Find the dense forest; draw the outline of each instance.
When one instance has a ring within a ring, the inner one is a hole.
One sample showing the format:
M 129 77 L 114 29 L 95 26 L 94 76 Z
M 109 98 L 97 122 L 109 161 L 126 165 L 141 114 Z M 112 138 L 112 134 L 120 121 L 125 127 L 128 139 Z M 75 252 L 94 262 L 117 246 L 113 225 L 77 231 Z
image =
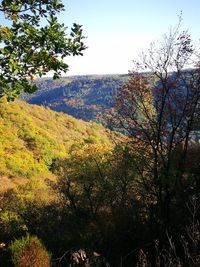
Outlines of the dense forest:
M 56 111 L 60 111 L 71 115 L 77 118 L 80 118 L 88 121 L 91 120 L 100 121 L 102 112 L 104 112 L 114 106 L 115 99 L 119 88 L 128 81 L 128 75 L 93 75 L 89 76 L 78 76 L 62 78 L 58 80 L 54 80 L 51 78 L 45 78 L 34 81 L 38 88 L 36 92 L 32 94 L 27 94 L 23 95 L 23 99 L 32 104 L 47 106 Z
M 123 139 L 122 135 L 110 132 L 94 122 L 88 123 L 76 119 L 68 115 L 52 111 L 43 107 L 27 104 L 21 101 L 16 101 L 9 104 L 6 99 L 2 97 L 0 105 L 1 141 L 0 145 L 1 161 L 1 179 L 0 240 L 7 245 L 13 240 L 27 234 L 38 235 L 57 256 L 61 256 L 69 247 L 78 247 L 90 241 L 92 234 L 91 230 L 95 232 L 96 226 L 89 220 L 104 210 L 100 211 L 106 204 L 109 199 L 103 197 L 111 194 L 110 199 L 115 193 L 110 191 L 113 182 L 109 176 L 101 177 L 112 170 L 106 169 L 114 159 L 114 152 L 121 154 L 120 149 L 115 145 Z M 83 231 L 88 231 L 88 237 L 84 235 Z M 10 263 L 4 261 L 5 266 Z M 105 174 L 100 173 L 105 171 Z
M 171 177 L 166 181 L 166 175 L 165 165 L 158 164 L 159 180 L 154 180 L 154 157 L 147 142 L 136 138 L 132 135 L 127 136 L 105 129 L 100 125 L 94 122 L 88 123 L 65 114 L 52 111 L 48 108 L 28 104 L 22 101 L 7 102 L 6 98 L 2 98 L 0 103 L 1 143 L 1 169 L 0 238 L 1 242 L 0 259 L 2 266 L 37 266 L 39 261 L 39 266 L 65 266 L 72 263 L 74 257 L 83 258 L 83 262 L 76 265 L 86 264 L 89 257 L 90 266 L 109 266 L 108 262 L 113 266 L 131 266 L 137 262 L 137 266 L 150 266 L 148 262 L 153 262 L 157 266 L 177 266 L 182 261 L 189 265 L 182 266 L 198 266 L 199 226 L 198 222 L 199 212 L 199 143 L 192 139 L 189 144 L 184 171 L 180 166 L 183 162 L 184 147 L 178 146 L 177 135 L 173 142 L 173 150 L 169 157 L 166 153 L 166 149 L 162 150 L 163 157 L 172 161 L 169 171 Z M 130 101 L 126 85 L 120 94 L 125 94 L 122 98 L 118 97 L 118 117 L 124 101 Z M 140 79 L 140 85 L 144 82 L 145 77 L 133 75 L 129 83 L 134 83 Z M 112 117 L 112 123 L 116 124 L 116 110 Z M 159 193 L 161 182 L 163 186 L 161 200 Z M 177 175 L 184 182 L 176 184 Z M 152 107 L 149 101 L 144 103 L 150 108 L 148 115 Z M 167 199 L 165 190 L 169 190 L 169 194 Z M 111 114 L 107 114 L 109 122 Z M 166 211 L 169 204 L 170 210 Z
M 109 130 L 94 122 L 84 122 L 65 114 L 53 111 L 48 108 L 28 104 L 22 101 L 7 102 L 6 98 L 1 98 L 0 108 L 1 138 L 1 178 L 0 235 L 1 244 L 0 259 L 4 266 L 26 266 L 25 262 L 32 266 L 31 256 L 34 250 L 34 260 L 45 266 L 64 266 L 77 257 L 83 257 L 83 265 L 89 257 L 91 266 L 108 266 L 108 260 L 112 266 L 129 266 L 137 262 L 137 266 L 150 266 L 150 261 L 157 266 L 177 266 L 181 262 L 189 266 L 198 266 L 199 226 L 198 222 L 199 212 L 199 151 L 198 132 L 196 128 L 196 114 L 192 108 L 198 94 L 190 95 L 190 102 L 184 93 L 179 92 L 178 102 L 174 102 L 175 114 L 172 106 L 167 105 L 161 114 L 161 101 L 157 102 L 157 113 L 163 115 L 162 130 L 159 130 L 151 92 L 148 86 L 150 75 L 131 74 L 130 81 L 121 88 L 116 100 L 117 106 L 107 114 L 105 120 L 115 128 L 127 132 L 126 136 Z M 175 84 L 179 84 L 180 79 L 190 78 L 190 84 L 198 78 L 198 71 L 182 72 Z M 169 85 L 169 97 L 162 100 L 168 102 L 174 93 L 174 76 L 170 74 Z M 136 115 L 134 102 L 140 97 L 141 102 Z M 170 127 L 176 130 L 166 144 L 171 132 Z M 185 110 L 184 99 L 188 107 L 192 106 L 189 110 Z M 161 84 L 156 82 L 155 91 Z M 162 146 L 156 146 L 157 139 Z M 176 123 L 182 126 L 176 128 Z M 159 93 L 153 96 L 160 97 Z M 157 130 L 156 135 L 151 134 Z
M 96 122 L 87 123 L 76 119 L 68 115 L 54 112 L 49 109 L 27 104 L 21 101 L 16 101 L 13 103 L 7 103 L 6 99 L 2 97 L 0 104 L 1 109 L 0 113 L 1 131 L 1 164 L 1 175 L 10 179 L 11 184 L 15 177 L 28 179 L 30 177 L 52 176 L 50 171 L 52 163 L 58 159 L 63 159 L 68 157 L 68 156 L 75 147 L 80 147 L 94 143 L 105 144 L 109 143 L 109 134 L 102 126 L 95 123 Z
M 137 60 L 133 61 L 133 70 L 127 75 L 121 75 L 60 77 L 69 69 L 65 59 L 69 56 L 81 56 L 86 48 L 81 25 L 74 23 L 67 34 L 65 25 L 59 22 L 57 16 L 65 8 L 61 0 L 44 0 L 34 1 L 2 0 L 0 4 L 0 12 L 9 22 L 0 27 L 0 216 L 0 266 L 5 267 L 167 267 L 200 267 L 200 144 L 199 140 L 200 90 L 200 55 L 189 33 L 181 30 L 181 17 L 177 26 L 169 31 L 160 42 L 152 42 L 147 52 L 143 52 Z M 41 77 L 51 72 L 53 79 Z M 99 124 L 94 120 L 103 122 L 105 127 Z

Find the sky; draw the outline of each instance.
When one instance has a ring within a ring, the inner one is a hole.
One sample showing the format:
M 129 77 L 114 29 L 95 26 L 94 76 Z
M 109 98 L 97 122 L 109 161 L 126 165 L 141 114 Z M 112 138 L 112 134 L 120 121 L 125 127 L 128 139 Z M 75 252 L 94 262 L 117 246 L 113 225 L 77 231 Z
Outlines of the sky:
M 85 42 L 86 46 L 88 47 L 83 56 L 73 57 L 66 58 L 66 62 L 70 65 L 70 69 L 67 75 L 107 74 L 124 74 L 131 70 L 133 66 L 132 62 L 138 55 L 141 51 L 147 49 L 150 42 L 161 39 L 162 35 L 168 32 L 170 28 L 175 26 L 178 22 L 178 18 L 182 11 L 182 29 L 190 32 L 192 37 L 196 42 L 200 37 L 200 32 L 199 28 L 200 22 L 200 0 L 96 0 L 64 0 L 65 10 L 59 17 L 60 21 L 64 22 L 66 26 L 71 27 L 74 22 L 83 25 L 83 32 L 86 37 Z

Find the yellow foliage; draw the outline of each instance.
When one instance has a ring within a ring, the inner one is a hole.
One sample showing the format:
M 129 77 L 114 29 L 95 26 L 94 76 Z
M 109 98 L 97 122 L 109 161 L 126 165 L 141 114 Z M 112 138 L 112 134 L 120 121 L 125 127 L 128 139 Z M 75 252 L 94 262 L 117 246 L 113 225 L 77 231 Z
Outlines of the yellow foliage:
M 91 157 L 92 155 L 99 154 L 99 158 L 103 158 L 104 151 L 111 150 L 111 144 L 106 130 L 100 125 L 92 123 L 87 123 L 62 113 L 58 113 L 46 108 L 28 104 L 22 101 L 17 100 L 9 104 L 3 97 L 0 100 L 0 164 L 1 168 L 0 173 L 0 177 L 9 177 L 13 179 L 16 177 L 27 178 L 31 180 L 41 176 L 43 181 L 47 178 L 52 177 L 51 168 L 52 163 L 57 159 L 66 159 L 70 157 L 77 157 L 77 160 L 81 160 L 85 157 Z
M 0 37 L 7 37 L 11 36 L 12 32 L 10 28 L 6 27 L 0 26 Z

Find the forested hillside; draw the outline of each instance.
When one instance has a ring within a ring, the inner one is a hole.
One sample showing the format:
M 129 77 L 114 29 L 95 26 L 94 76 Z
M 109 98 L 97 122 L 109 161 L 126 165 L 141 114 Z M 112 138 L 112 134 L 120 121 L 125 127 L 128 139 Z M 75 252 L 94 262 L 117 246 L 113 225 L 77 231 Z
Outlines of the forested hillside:
M 52 177 L 51 168 L 54 161 L 58 159 L 63 159 L 68 158 L 74 147 L 82 146 L 93 143 L 106 144 L 110 142 L 107 134 L 103 127 L 95 123 L 87 123 L 62 113 L 58 113 L 46 108 L 27 104 L 21 101 L 17 101 L 8 103 L 4 97 L 0 103 L 0 174 L 3 186 L 0 191 L 6 190 L 6 187 L 12 186 L 14 182 L 21 183 L 25 179 L 30 179 L 34 177 Z
M 34 81 L 39 89 L 33 94 L 22 96 L 28 103 L 47 106 L 56 111 L 60 111 L 85 120 L 98 120 L 98 116 L 107 109 L 113 107 L 118 90 L 124 84 L 128 81 L 128 75 L 104 75 L 100 76 L 95 75 L 91 76 L 79 76 L 69 77 L 63 78 L 59 80 L 54 80 L 50 78 L 45 78 Z
M 41 239 L 52 254 L 51 261 L 60 267 L 61 256 L 68 250 L 82 246 L 96 249 L 109 257 L 123 248 L 123 238 L 115 232 L 115 227 L 120 227 L 122 232 L 126 232 L 126 218 L 121 226 L 122 217 L 127 215 L 129 208 L 118 216 L 118 212 L 125 203 L 134 196 L 134 161 L 128 159 L 130 151 L 121 143 L 128 138 L 116 133 L 112 133 L 94 122 L 88 123 L 65 114 L 56 112 L 46 108 L 28 104 L 22 101 L 7 102 L 6 98 L 1 98 L 0 107 L 0 128 L 1 132 L 0 153 L 1 172 L 0 177 L 1 184 L 0 197 L 0 239 L 1 243 L 0 254 L 0 262 L 5 266 L 12 266 L 9 252 L 16 249 L 23 244 L 33 241 L 35 250 L 38 245 L 39 252 L 42 249 L 37 240 L 29 236 L 35 235 Z M 113 235 L 120 240 L 112 241 Z M 127 242 L 132 244 L 132 238 Z M 43 258 L 39 261 L 41 265 Z M 128 248 L 124 248 L 124 253 Z M 106 251 L 108 247 L 110 252 Z

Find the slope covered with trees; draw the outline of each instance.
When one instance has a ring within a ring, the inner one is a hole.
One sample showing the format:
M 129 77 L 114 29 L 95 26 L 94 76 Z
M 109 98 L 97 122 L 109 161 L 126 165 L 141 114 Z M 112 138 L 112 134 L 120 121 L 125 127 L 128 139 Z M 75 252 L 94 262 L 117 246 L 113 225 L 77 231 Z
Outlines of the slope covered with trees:
M 5 98 L 2 98 L 0 104 L 0 164 L 1 168 L 0 171 L 3 187 L 5 190 L 6 184 L 12 184 L 17 178 L 17 184 L 21 180 L 33 177 L 52 177 L 51 166 L 56 159 L 62 159 L 67 158 L 73 149 L 73 147 L 80 146 L 91 143 L 108 143 L 110 142 L 107 134 L 103 127 L 92 122 L 88 123 L 83 122 L 65 114 L 55 112 L 42 107 L 27 104 L 21 101 L 16 101 L 12 103 L 8 103 Z M 7 178 L 11 178 L 8 182 Z
M 91 76 L 78 76 L 62 78 L 59 80 L 54 80 L 49 78 L 45 79 L 45 78 L 39 80 L 35 82 L 39 90 L 33 94 L 29 95 L 24 95 L 23 97 L 28 103 L 47 106 L 54 110 L 63 112 L 82 119 L 87 120 L 98 120 L 101 113 L 105 113 L 105 110 L 109 109 L 113 107 L 118 90 L 128 79 L 128 75 L 104 75 L 100 76 L 95 75 Z

